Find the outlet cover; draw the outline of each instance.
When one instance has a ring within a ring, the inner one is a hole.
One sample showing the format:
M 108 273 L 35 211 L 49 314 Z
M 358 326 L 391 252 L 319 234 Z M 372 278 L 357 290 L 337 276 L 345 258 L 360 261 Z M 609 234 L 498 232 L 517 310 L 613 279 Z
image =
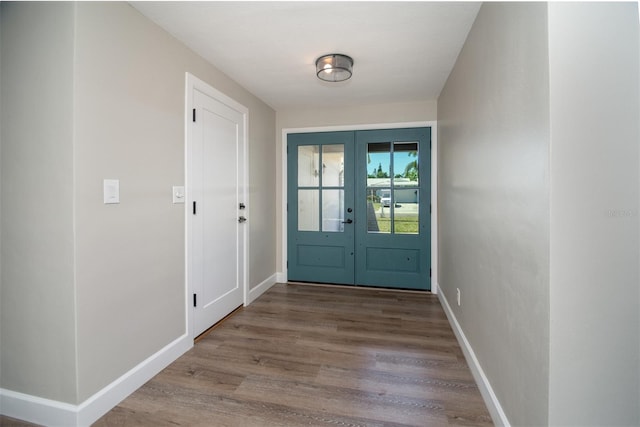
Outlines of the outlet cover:
M 103 196 L 104 204 L 116 204 L 120 203 L 119 194 L 119 179 L 104 179 L 103 186 Z

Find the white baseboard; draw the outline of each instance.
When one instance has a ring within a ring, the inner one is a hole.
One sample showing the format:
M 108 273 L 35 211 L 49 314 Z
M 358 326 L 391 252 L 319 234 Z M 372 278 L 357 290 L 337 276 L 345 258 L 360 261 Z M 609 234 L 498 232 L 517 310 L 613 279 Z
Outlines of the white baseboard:
M 277 282 L 278 283 L 287 283 L 288 280 L 286 272 L 278 272 L 277 274 L 276 272 Z
M 439 293 L 439 289 L 438 284 L 436 281 L 432 281 L 431 286 L 431 290 L 429 291 L 435 295 L 436 295 Z
M 472 348 L 460 326 L 443 292 L 439 292 L 438 297 L 455 334 L 459 344 L 461 347 L 466 360 L 493 421 L 496 426 L 500 426 L 511 427 L 508 419 L 501 406 L 499 401 L 492 388 L 490 383 L 483 370 Z
M 0 414 L 6 416 L 26 421 L 37 424 L 49 426 L 77 426 L 77 406 L 70 404 L 25 394 L 4 389 L 0 389 Z
M 278 282 L 277 278 L 277 274 L 274 274 L 253 288 L 249 290 L 248 300 L 246 305 L 249 305 L 265 292 Z
M 0 414 L 10 417 L 41 425 L 66 427 L 75 426 L 89 426 L 171 363 L 187 351 L 193 346 L 193 342 L 187 335 L 183 335 L 154 354 L 79 405 L 74 405 L 8 390 L 0 389 Z

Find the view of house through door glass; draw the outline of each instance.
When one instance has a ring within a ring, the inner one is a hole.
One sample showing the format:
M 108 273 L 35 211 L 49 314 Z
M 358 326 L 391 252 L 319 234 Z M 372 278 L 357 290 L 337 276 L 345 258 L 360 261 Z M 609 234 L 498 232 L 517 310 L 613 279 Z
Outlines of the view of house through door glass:
M 301 281 L 430 290 L 430 128 L 288 134 L 288 280 Z
M 369 167 L 367 171 L 367 232 L 374 233 L 419 234 L 419 178 L 418 159 L 419 147 L 417 142 L 375 142 L 367 144 L 367 163 Z

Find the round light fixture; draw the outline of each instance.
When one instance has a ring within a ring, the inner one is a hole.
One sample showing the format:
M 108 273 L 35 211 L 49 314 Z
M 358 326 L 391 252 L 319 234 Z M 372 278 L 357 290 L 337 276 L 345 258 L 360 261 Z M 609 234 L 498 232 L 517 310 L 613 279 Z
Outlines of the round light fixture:
M 353 59 L 347 55 L 339 54 L 328 54 L 320 57 L 316 60 L 316 71 L 317 77 L 324 81 L 333 82 L 338 82 L 348 80 L 352 75 L 353 63 Z

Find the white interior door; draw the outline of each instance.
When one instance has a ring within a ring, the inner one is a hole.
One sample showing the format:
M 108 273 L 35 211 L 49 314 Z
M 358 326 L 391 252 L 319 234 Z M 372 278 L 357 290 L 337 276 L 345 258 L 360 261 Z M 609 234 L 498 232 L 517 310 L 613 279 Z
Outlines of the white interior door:
M 245 124 L 246 112 L 209 87 L 198 87 L 204 83 L 200 82 L 191 89 L 192 110 L 191 131 L 188 136 L 187 171 L 187 191 L 189 204 L 187 208 L 188 237 L 187 252 L 189 270 L 187 276 L 192 296 L 192 325 L 194 338 L 243 304 L 245 291 L 245 224 L 242 218 L 247 218 L 245 195 L 244 164 Z

